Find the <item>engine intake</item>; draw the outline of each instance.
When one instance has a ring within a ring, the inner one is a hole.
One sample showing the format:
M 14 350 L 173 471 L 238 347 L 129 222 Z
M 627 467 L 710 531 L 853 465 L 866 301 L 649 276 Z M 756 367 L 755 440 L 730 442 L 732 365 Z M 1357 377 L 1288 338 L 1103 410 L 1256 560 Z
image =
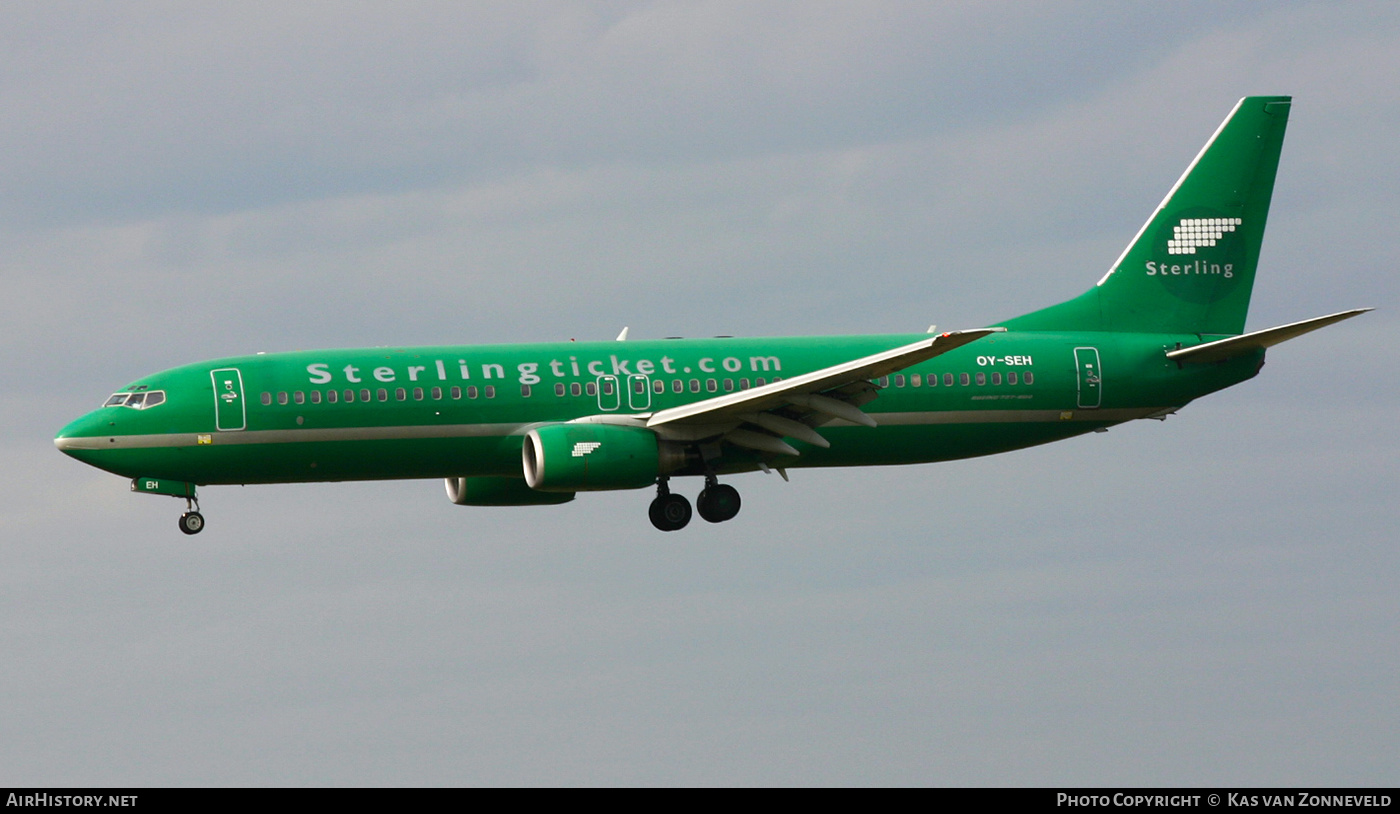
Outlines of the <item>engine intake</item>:
M 532 489 L 549 492 L 598 491 L 643 488 L 654 484 L 658 476 L 674 471 L 685 464 L 684 449 L 676 444 L 659 440 L 653 432 L 645 428 L 598 424 L 556 424 L 536 428 L 526 435 L 522 445 L 522 462 L 526 482 Z

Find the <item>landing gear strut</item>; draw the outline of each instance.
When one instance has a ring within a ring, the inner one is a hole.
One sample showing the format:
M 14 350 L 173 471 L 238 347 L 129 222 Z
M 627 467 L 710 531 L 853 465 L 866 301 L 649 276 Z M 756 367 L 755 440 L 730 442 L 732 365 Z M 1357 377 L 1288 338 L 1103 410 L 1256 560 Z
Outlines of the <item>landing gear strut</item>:
M 198 510 L 198 503 L 197 498 L 187 498 L 187 511 L 179 517 L 178 525 L 181 531 L 188 535 L 193 535 L 202 531 L 205 525 L 205 521 L 202 515 Z
M 713 475 L 707 475 L 705 487 L 697 498 L 697 509 L 701 517 L 710 523 L 721 523 L 731 519 L 737 515 L 741 507 L 741 500 L 738 491 L 730 485 L 718 483 Z
M 671 493 L 668 486 L 668 477 L 657 480 L 657 496 L 649 506 L 649 517 L 656 528 L 663 531 L 674 531 L 685 527 L 693 517 L 691 503 L 683 496 Z M 738 515 L 741 503 L 740 495 L 734 487 L 718 483 L 714 475 L 706 475 L 706 485 L 697 499 L 697 510 L 701 517 L 710 523 L 722 523 Z
M 690 502 L 682 495 L 674 494 L 669 491 L 668 478 L 660 478 L 657 482 L 657 496 L 649 506 L 649 517 L 654 526 L 661 531 L 672 531 L 681 529 L 688 524 L 692 516 L 692 508 Z

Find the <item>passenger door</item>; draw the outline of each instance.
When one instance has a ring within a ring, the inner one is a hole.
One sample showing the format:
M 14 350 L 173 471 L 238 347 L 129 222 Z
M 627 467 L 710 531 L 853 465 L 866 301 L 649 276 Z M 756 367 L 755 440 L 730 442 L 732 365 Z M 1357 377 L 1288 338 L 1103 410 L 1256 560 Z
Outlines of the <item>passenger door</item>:
M 239 370 L 234 368 L 211 370 L 214 390 L 216 418 L 216 429 L 220 431 L 238 431 L 246 428 L 246 410 L 242 378 Z
M 1100 407 L 1102 395 L 1102 375 L 1098 350 L 1093 347 L 1079 347 L 1074 349 L 1078 386 L 1078 406 L 1083 409 L 1093 409 Z

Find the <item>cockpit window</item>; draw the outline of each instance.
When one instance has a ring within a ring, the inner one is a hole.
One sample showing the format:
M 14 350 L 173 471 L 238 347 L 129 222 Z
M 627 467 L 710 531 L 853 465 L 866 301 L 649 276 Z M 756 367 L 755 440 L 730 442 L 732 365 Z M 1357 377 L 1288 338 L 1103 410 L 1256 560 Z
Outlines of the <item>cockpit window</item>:
M 161 404 L 166 400 L 164 391 L 158 391 L 144 392 L 122 392 L 114 394 L 105 402 L 103 406 L 124 406 L 136 409 L 147 409 Z

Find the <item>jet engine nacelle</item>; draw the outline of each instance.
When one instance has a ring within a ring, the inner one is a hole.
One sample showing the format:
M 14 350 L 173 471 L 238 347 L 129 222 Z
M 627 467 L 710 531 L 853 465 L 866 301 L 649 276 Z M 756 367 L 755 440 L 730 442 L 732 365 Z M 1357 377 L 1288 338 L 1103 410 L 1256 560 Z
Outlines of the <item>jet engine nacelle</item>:
M 531 489 L 522 478 L 514 477 L 478 476 L 474 477 L 450 477 L 445 479 L 446 491 L 450 500 L 456 505 L 487 506 L 514 506 L 559 504 L 573 500 L 575 496 L 572 492 L 542 492 Z
M 658 477 L 680 468 L 685 462 L 684 450 L 677 444 L 662 441 L 650 430 L 640 427 L 580 423 L 548 425 L 531 430 L 525 437 L 522 446 L 522 459 L 525 481 L 532 489 L 550 492 L 564 491 L 569 492 L 643 488 L 654 484 Z

